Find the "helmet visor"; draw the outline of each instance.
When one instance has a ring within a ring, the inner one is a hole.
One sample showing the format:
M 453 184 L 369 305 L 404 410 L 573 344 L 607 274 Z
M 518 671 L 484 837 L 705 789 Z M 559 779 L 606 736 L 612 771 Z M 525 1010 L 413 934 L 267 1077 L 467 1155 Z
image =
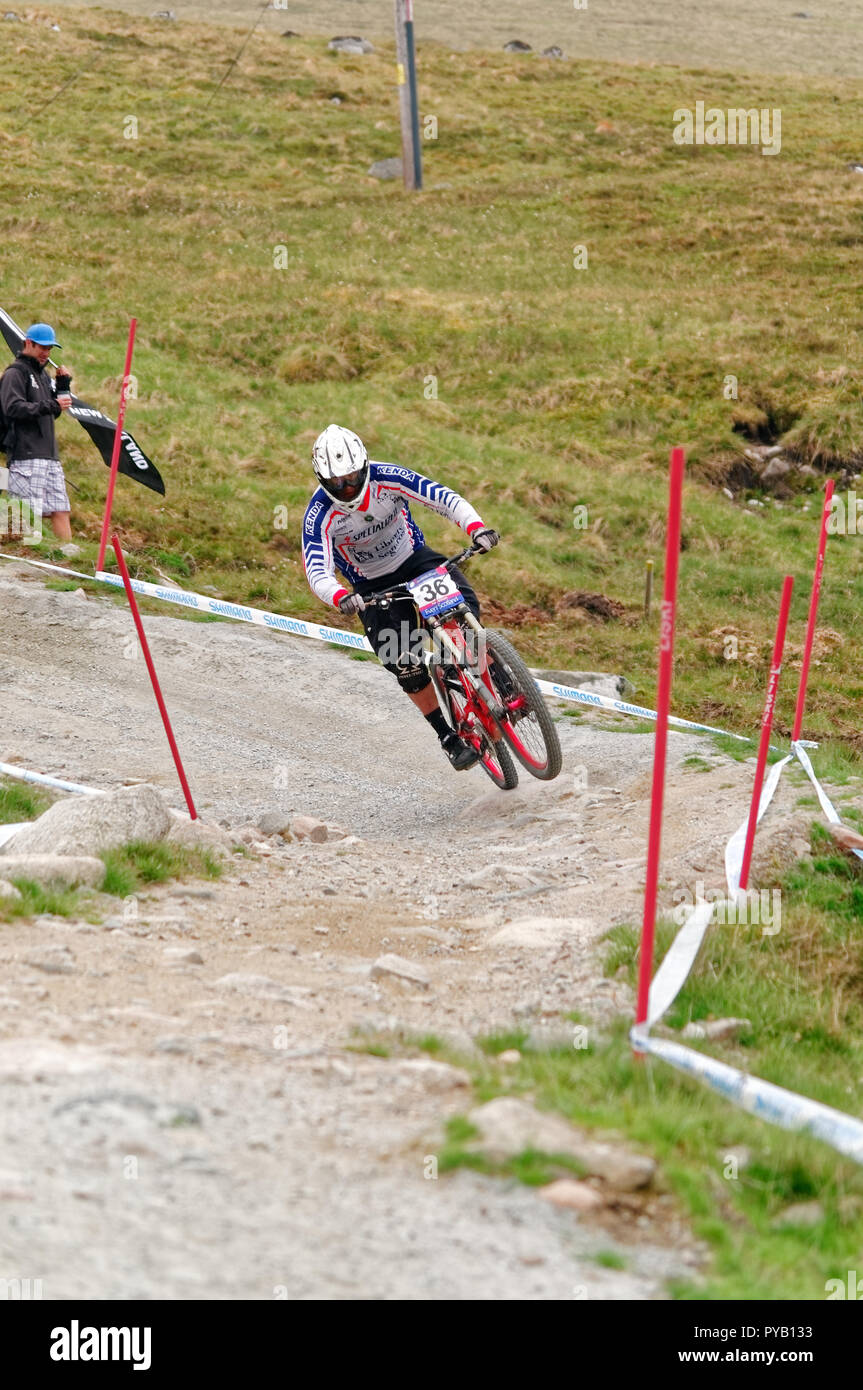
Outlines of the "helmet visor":
M 325 485 L 327 491 L 335 498 L 340 501 L 353 501 L 359 496 L 365 484 L 367 470 L 363 468 L 355 472 L 345 475 L 328 479 Z

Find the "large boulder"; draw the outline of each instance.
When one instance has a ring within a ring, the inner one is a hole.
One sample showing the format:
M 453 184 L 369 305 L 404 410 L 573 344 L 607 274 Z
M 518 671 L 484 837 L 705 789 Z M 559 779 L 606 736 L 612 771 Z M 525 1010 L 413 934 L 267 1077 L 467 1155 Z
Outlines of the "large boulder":
M 57 801 L 41 816 L 0 847 L 4 876 L 10 877 L 5 863 L 7 856 L 47 854 L 92 856 L 134 841 L 158 841 L 166 836 L 171 827 L 171 818 L 162 794 L 152 786 L 140 785 L 94 796 L 75 796 Z

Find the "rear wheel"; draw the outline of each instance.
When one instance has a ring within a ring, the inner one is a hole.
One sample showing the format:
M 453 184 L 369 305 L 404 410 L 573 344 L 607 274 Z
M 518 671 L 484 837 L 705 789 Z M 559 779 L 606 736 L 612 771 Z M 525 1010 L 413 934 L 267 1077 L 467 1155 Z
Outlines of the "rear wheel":
M 480 765 L 493 782 L 502 790 L 513 790 L 518 782 L 518 773 L 503 739 L 495 742 L 478 719 L 468 709 L 468 703 L 458 672 L 451 668 L 432 667 L 432 674 L 453 728 L 468 745 L 476 749 L 480 756 Z
M 541 780 L 553 780 L 562 768 L 562 753 L 556 729 L 543 698 L 528 668 L 510 643 L 498 632 L 486 630 L 488 669 L 485 679 L 503 707 L 506 714 L 499 718 L 500 727 L 509 746 L 521 764 L 535 777 Z

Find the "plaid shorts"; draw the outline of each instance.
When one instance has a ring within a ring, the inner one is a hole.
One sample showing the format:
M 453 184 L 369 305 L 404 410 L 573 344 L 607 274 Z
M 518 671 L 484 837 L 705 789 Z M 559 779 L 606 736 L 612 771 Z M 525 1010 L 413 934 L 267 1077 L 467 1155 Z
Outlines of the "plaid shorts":
M 18 459 L 10 461 L 9 468 L 8 495 L 26 500 L 33 504 L 40 501 L 42 515 L 50 515 L 56 512 L 69 512 L 71 509 L 61 464 L 58 460 L 44 459 Z

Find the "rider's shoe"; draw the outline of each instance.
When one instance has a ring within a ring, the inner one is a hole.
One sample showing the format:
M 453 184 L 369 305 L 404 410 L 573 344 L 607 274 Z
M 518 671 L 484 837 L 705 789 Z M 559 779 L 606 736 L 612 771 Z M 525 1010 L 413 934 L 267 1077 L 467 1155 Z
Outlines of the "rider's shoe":
M 455 770 L 465 770 L 475 765 L 480 759 L 479 753 L 472 747 L 463 741 L 456 733 L 451 731 L 441 739 L 441 745 L 451 764 Z

